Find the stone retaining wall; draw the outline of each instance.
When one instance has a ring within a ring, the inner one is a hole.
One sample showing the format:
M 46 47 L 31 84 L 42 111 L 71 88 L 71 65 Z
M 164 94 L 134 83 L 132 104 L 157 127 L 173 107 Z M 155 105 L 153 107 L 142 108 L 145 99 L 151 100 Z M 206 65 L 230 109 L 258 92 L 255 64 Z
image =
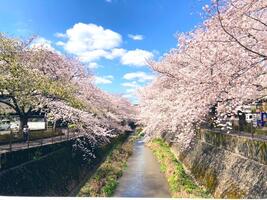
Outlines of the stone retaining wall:
M 173 152 L 177 155 L 178 158 L 191 173 L 194 176 L 198 183 L 204 186 L 213 194 L 215 198 L 267 198 L 267 167 L 266 163 L 267 145 L 266 141 L 254 140 L 240 136 L 230 135 L 223 135 L 218 133 L 205 130 L 201 130 L 195 140 L 194 144 L 191 149 L 185 152 L 181 151 L 179 144 L 171 143 L 169 138 L 171 138 L 170 134 L 166 134 L 164 138 L 171 144 Z
M 255 138 L 254 139 L 247 137 L 235 135 L 223 134 L 216 132 L 214 132 L 203 129 L 200 134 L 202 141 L 215 146 L 225 149 L 243 156 L 254 160 L 266 165 L 267 165 L 267 141 Z

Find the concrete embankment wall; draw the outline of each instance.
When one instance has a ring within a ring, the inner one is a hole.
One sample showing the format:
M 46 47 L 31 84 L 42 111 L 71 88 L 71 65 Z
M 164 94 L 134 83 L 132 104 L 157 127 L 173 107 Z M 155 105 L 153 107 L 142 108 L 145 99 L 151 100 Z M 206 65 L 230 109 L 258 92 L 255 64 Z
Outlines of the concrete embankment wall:
M 116 143 L 123 141 L 128 137 L 129 133 L 123 134 L 117 138 L 113 139 L 111 143 L 105 146 L 99 147 L 95 150 L 95 159 L 89 161 L 84 159 L 84 151 L 74 150 L 72 146 L 74 141 L 69 141 L 65 143 L 60 148 L 56 148 L 56 150 L 45 155 L 26 162 L 0 172 L 0 195 L 7 196 L 68 196 L 79 184 L 103 159 L 104 157 Z M 25 150 L 22 152 L 16 152 L 19 154 L 29 154 Z M 34 153 L 32 149 L 30 154 Z
M 0 172 L 19 165 L 27 162 L 33 160 L 38 160 L 39 158 L 56 151 L 66 146 L 72 145 L 73 143 L 73 139 L 69 140 L 68 140 L 61 142 L 52 144 L 48 144 L 40 146 L 32 147 L 27 149 L 23 149 L 15 151 L 8 152 L 2 153 L 0 155 Z
M 170 144 L 174 153 L 176 154 L 178 158 L 191 173 L 198 183 L 204 186 L 213 194 L 215 198 L 267 198 L 267 142 L 265 141 L 248 138 L 240 136 L 222 134 L 205 130 L 201 130 L 198 134 L 191 149 L 186 151 L 181 151 L 181 149 L 177 143 L 171 143 L 172 134 L 166 134 L 164 137 Z

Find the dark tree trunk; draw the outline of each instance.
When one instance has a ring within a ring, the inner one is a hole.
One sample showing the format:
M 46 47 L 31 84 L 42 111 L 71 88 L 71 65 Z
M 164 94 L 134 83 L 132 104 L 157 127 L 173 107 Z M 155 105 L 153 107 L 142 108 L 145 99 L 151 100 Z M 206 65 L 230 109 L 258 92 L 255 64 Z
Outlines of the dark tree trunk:
M 22 115 L 18 116 L 20 117 L 20 129 L 22 130 L 24 126 L 28 124 L 28 116 L 26 115 Z
M 216 119 L 217 112 L 217 108 L 218 104 L 217 103 L 211 107 L 209 113 L 208 120 L 208 124 L 209 128 L 213 129 L 215 126 L 215 122 L 217 118 Z
M 8 95 L 0 95 L 0 103 L 2 103 L 10 107 L 15 110 L 18 115 L 19 115 L 20 121 L 20 130 L 22 130 L 24 126 L 28 124 L 28 120 L 30 115 L 31 115 L 32 111 L 32 107 L 31 107 L 27 110 L 25 110 L 24 106 L 19 106 L 15 97 L 16 96 Z M 5 100 L 7 99 L 12 100 L 12 102 Z M 1 98 L 2 96 L 2 100 Z
M 246 116 L 245 113 L 244 113 L 240 111 L 238 111 L 239 125 L 239 130 L 241 131 L 245 131 L 245 127 L 247 124 L 246 120 Z

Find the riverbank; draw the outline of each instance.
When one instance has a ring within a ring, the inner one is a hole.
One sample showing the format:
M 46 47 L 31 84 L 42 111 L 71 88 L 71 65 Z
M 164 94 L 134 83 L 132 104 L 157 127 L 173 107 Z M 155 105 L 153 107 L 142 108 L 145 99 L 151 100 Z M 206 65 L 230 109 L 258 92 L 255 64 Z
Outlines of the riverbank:
M 151 197 L 162 198 L 171 198 L 170 194 L 167 181 L 164 175 L 160 170 L 160 166 L 152 152 L 144 143 L 143 138 L 139 138 L 134 144 L 133 155 L 129 158 L 128 165 L 129 166 L 125 171 L 123 175 L 119 180 L 119 184 L 115 192 L 114 197 L 131 197 L 142 198 L 146 197 L 153 198 Z
M 77 195 L 79 197 L 108 197 L 112 196 L 118 184 L 118 180 L 122 175 L 127 166 L 127 162 L 128 158 L 132 155 L 133 149 L 133 145 L 138 136 L 138 129 L 133 135 L 128 138 L 126 142 L 121 142 L 115 145 L 110 151 L 106 158 L 106 159 L 96 171 L 94 175 L 90 177 L 80 189 Z
M 267 198 L 267 141 L 236 135 L 228 134 L 224 134 L 205 129 L 201 129 L 197 134 L 190 148 L 185 151 L 181 147 L 181 143 L 173 141 L 173 133 L 168 133 L 164 136 L 164 140 L 171 146 L 171 150 L 182 163 L 198 183 L 202 185 L 212 194 L 214 198 L 247 199 Z
M 172 153 L 170 148 L 168 144 L 161 139 L 156 139 L 147 144 L 147 145 L 153 152 L 157 159 L 160 164 L 161 171 L 165 174 L 169 187 L 170 193 L 171 191 L 171 196 L 177 198 L 211 198 L 211 195 L 204 189 L 198 186 L 190 176 L 186 174 L 182 164 L 178 161 L 173 153 Z

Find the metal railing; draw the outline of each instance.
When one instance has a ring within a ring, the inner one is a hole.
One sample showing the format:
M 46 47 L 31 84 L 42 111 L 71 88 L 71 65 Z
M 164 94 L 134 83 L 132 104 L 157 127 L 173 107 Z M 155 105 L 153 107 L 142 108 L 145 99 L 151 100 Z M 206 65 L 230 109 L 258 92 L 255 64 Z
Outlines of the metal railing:
M 35 147 L 42 146 L 50 144 L 60 143 L 61 142 L 66 141 L 79 137 L 79 135 L 69 129 L 65 128 L 67 129 L 57 129 L 57 131 L 58 131 L 56 136 L 39 138 L 40 139 L 31 138 L 31 133 L 29 134 L 29 138 L 25 141 L 23 141 L 21 137 L 19 139 L 14 136 L 19 134 L 12 132 L 14 131 L 10 131 L 9 138 L 9 142 L 5 141 L 5 143 L 0 144 L 0 154 L 2 153 L 20 150 L 25 149 L 27 149 Z M 1 143 L 1 139 L 0 141 Z
M 255 130 L 253 129 L 257 129 L 251 124 L 248 125 L 252 126 L 250 128 L 250 130 L 240 130 L 240 127 L 238 126 L 237 125 L 236 129 L 223 129 L 216 127 L 212 127 L 212 128 L 207 126 L 203 126 L 201 127 L 211 131 L 224 134 L 238 135 L 239 136 L 249 137 L 253 139 L 255 138 L 256 139 L 267 140 L 267 135 L 261 135 L 255 134 Z

